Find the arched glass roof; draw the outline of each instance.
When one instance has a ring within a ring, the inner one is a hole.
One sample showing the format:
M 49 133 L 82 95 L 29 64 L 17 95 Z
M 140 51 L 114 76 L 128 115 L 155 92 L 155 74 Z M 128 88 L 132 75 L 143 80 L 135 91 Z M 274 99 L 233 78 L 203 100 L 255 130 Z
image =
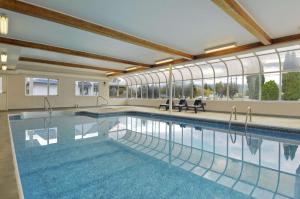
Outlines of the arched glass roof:
M 232 60 L 225 61 L 226 64 L 228 68 L 229 75 L 241 75 L 243 74 L 243 70 L 242 65 L 240 60 L 236 59 L 232 59 Z
M 218 62 L 216 63 L 212 63 L 211 65 L 213 68 L 215 73 L 215 77 L 223 77 L 228 75 L 227 73 L 227 69 L 226 65 L 222 62 Z
M 268 78 L 268 72 L 277 75 L 276 78 L 284 72 L 293 71 L 300 71 L 300 45 L 293 45 L 295 46 L 282 47 L 247 53 L 210 60 L 204 61 L 193 61 L 190 63 L 183 65 L 175 65 L 172 71 L 172 80 L 180 85 L 180 81 L 191 80 L 202 80 L 202 83 L 212 82 L 213 87 L 214 78 L 224 78 L 232 76 L 242 76 L 235 80 L 235 84 L 244 84 L 242 80 L 243 76 L 258 74 L 264 75 Z M 154 70 L 143 72 L 136 74 L 131 74 L 111 81 L 111 85 L 141 85 L 152 84 L 167 83 L 169 78 L 169 72 L 168 68 L 162 68 Z M 200 87 L 196 89 L 202 90 Z M 190 90 L 190 87 L 186 88 Z

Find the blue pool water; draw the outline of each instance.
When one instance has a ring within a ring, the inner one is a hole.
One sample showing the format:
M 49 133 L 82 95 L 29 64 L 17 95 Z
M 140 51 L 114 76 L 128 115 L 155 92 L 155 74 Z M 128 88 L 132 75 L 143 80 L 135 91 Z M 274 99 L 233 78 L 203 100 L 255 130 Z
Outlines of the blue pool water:
M 225 124 L 190 121 L 174 117 L 173 122 L 168 118 L 127 113 L 115 115 L 103 115 L 97 118 L 85 116 L 62 116 L 21 119 L 11 119 L 11 127 L 21 181 L 25 198 L 29 199 L 94 198 L 152 198 L 193 198 L 202 199 L 221 198 L 239 199 L 250 198 L 273 199 L 300 198 L 300 135 L 280 131 L 254 128 L 245 133 L 241 127 L 233 127 L 229 134 Z

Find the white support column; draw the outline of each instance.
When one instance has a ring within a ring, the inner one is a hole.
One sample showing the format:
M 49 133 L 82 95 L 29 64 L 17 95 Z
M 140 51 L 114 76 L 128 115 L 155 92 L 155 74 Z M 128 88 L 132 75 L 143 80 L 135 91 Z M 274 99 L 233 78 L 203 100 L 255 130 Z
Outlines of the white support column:
M 172 100 L 173 98 L 172 93 L 173 95 L 172 90 L 173 85 L 172 76 L 172 69 L 173 67 L 171 63 L 169 66 L 169 112 L 171 115 L 172 111 L 172 105 L 173 107 Z

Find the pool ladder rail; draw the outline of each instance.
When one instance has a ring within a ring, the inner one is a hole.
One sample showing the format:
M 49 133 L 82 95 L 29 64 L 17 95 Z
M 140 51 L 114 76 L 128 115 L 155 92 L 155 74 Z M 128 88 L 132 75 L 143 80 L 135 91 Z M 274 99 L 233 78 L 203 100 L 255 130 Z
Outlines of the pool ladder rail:
M 234 113 L 234 120 L 237 120 L 237 111 L 236 106 L 233 106 L 231 112 L 229 120 L 228 131 L 229 132 L 232 143 L 235 143 L 236 141 L 236 132 L 234 132 L 234 138 L 232 138 L 231 127 L 232 121 L 232 117 Z
M 246 114 L 245 123 L 245 131 L 247 131 L 248 123 L 249 122 L 247 121 L 252 122 L 252 110 L 250 106 L 248 106 Z M 248 119 L 249 116 L 249 121 Z
M 52 112 L 52 107 L 48 98 L 46 97 L 44 97 L 44 110 L 49 112 L 50 115 Z M 48 104 L 48 108 L 47 106 Z

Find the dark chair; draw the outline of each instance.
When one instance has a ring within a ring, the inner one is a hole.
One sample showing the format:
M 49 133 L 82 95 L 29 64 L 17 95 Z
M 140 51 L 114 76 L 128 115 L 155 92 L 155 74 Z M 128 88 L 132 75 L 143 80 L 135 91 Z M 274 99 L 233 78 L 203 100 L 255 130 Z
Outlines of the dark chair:
M 165 110 L 168 110 L 169 108 L 169 99 L 168 99 L 165 104 L 160 104 L 159 109 L 162 109 L 160 108 L 165 107 Z M 173 102 L 172 104 L 174 104 Z
M 204 111 L 205 111 L 204 105 L 205 107 L 206 103 L 202 102 L 202 101 L 201 99 L 197 99 L 195 100 L 193 105 L 187 106 L 187 110 L 192 109 L 195 111 L 196 114 L 198 110 L 201 109 Z
M 183 108 L 187 107 L 187 103 L 186 99 L 181 99 L 178 104 L 173 106 L 176 110 L 177 107 L 180 113 L 181 112 Z

